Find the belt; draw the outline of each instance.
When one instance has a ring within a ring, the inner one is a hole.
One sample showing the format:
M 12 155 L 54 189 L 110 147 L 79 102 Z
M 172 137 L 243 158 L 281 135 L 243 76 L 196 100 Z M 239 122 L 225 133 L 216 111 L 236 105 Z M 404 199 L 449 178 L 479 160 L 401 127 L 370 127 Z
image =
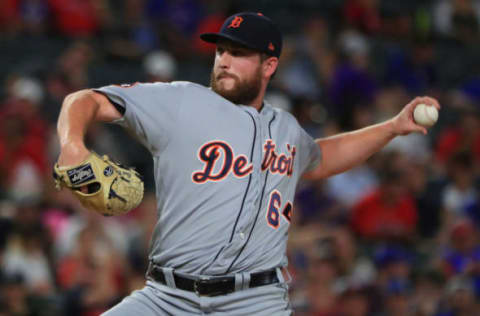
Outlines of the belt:
M 176 288 L 187 291 L 193 292 L 200 296 L 215 296 L 224 295 L 235 291 L 235 276 L 215 276 L 204 278 L 206 277 L 194 277 L 190 278 L 181 276 L 174 272 L 173 271 L 173 276 Z M 248 288 L 252 288 L 280 282 L 275 269 L 262 272 L 251 273 Z M 147 271 L 147 277 L 149 277 L 155 281 L 168 286 L 165 274 L 160 267 L 150 264 Z

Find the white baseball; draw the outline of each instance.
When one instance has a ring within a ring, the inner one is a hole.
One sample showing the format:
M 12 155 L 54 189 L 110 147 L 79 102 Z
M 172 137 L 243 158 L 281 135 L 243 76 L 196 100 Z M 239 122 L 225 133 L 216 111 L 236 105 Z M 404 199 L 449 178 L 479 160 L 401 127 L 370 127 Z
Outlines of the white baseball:
M 425 127 L 430 127 L 435 124 L 438 119 L 438 110 L 434 106 L 423 104 L 418 104 L 415 108 L 413 113 L 414 119 L 416 123 Z

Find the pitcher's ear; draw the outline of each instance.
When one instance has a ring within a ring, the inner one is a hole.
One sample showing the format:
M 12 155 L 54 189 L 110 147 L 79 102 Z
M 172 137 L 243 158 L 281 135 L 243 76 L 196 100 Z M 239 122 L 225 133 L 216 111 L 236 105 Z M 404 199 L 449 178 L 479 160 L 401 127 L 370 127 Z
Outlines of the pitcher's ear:
M 268 56 L 263 62 L 262 65 L 265 76 L 270 77 L 276 72 L 278 65 L 279 59 L 276 57 L 272 56 Z

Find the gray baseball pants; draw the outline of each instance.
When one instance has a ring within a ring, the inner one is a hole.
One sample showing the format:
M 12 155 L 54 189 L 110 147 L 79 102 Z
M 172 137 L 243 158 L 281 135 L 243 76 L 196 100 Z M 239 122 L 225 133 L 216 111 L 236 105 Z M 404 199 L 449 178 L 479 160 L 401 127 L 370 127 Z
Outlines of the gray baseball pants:
M 249 316 L 287 316 L 293 314 L 289 303 L 288 292 L 288 286 L 280 271 L 276 273 L 279 277 L 280 283 L 250 288 L 244 288 L 244 284 L 239 284 L 239 290 L 229 294 L 211 297 L 203 296 L 199 296 L 195 293 L 178 289 L 150 280 L 146 281 L 146 286 L 142 289 L 133 292 L 110 310 L 101 315 L 104 316 L 124 316 L 131 315 L 152 316 L 169 315 L 176 316 L 187 315 L 238 316 L 242 315 Z

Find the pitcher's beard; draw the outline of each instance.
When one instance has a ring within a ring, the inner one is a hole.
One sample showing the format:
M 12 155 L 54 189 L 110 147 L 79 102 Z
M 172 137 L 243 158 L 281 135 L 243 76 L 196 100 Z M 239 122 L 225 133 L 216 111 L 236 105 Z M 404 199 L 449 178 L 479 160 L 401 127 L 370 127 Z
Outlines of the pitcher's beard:
M 229 90 L 222 88 L 217 79 L 215 75 L 213 69 L 210 77 L 210 85 L 211 89 L 226 99 L 235 104 L 250 105 L 258 96 L 260 92 L 261 86 L 261 72 L 259 67 L 254 75 L 252 79 L 241 81 L 236 77 L 232 80 L 235 80 L 235 85 L 233 89 Z

